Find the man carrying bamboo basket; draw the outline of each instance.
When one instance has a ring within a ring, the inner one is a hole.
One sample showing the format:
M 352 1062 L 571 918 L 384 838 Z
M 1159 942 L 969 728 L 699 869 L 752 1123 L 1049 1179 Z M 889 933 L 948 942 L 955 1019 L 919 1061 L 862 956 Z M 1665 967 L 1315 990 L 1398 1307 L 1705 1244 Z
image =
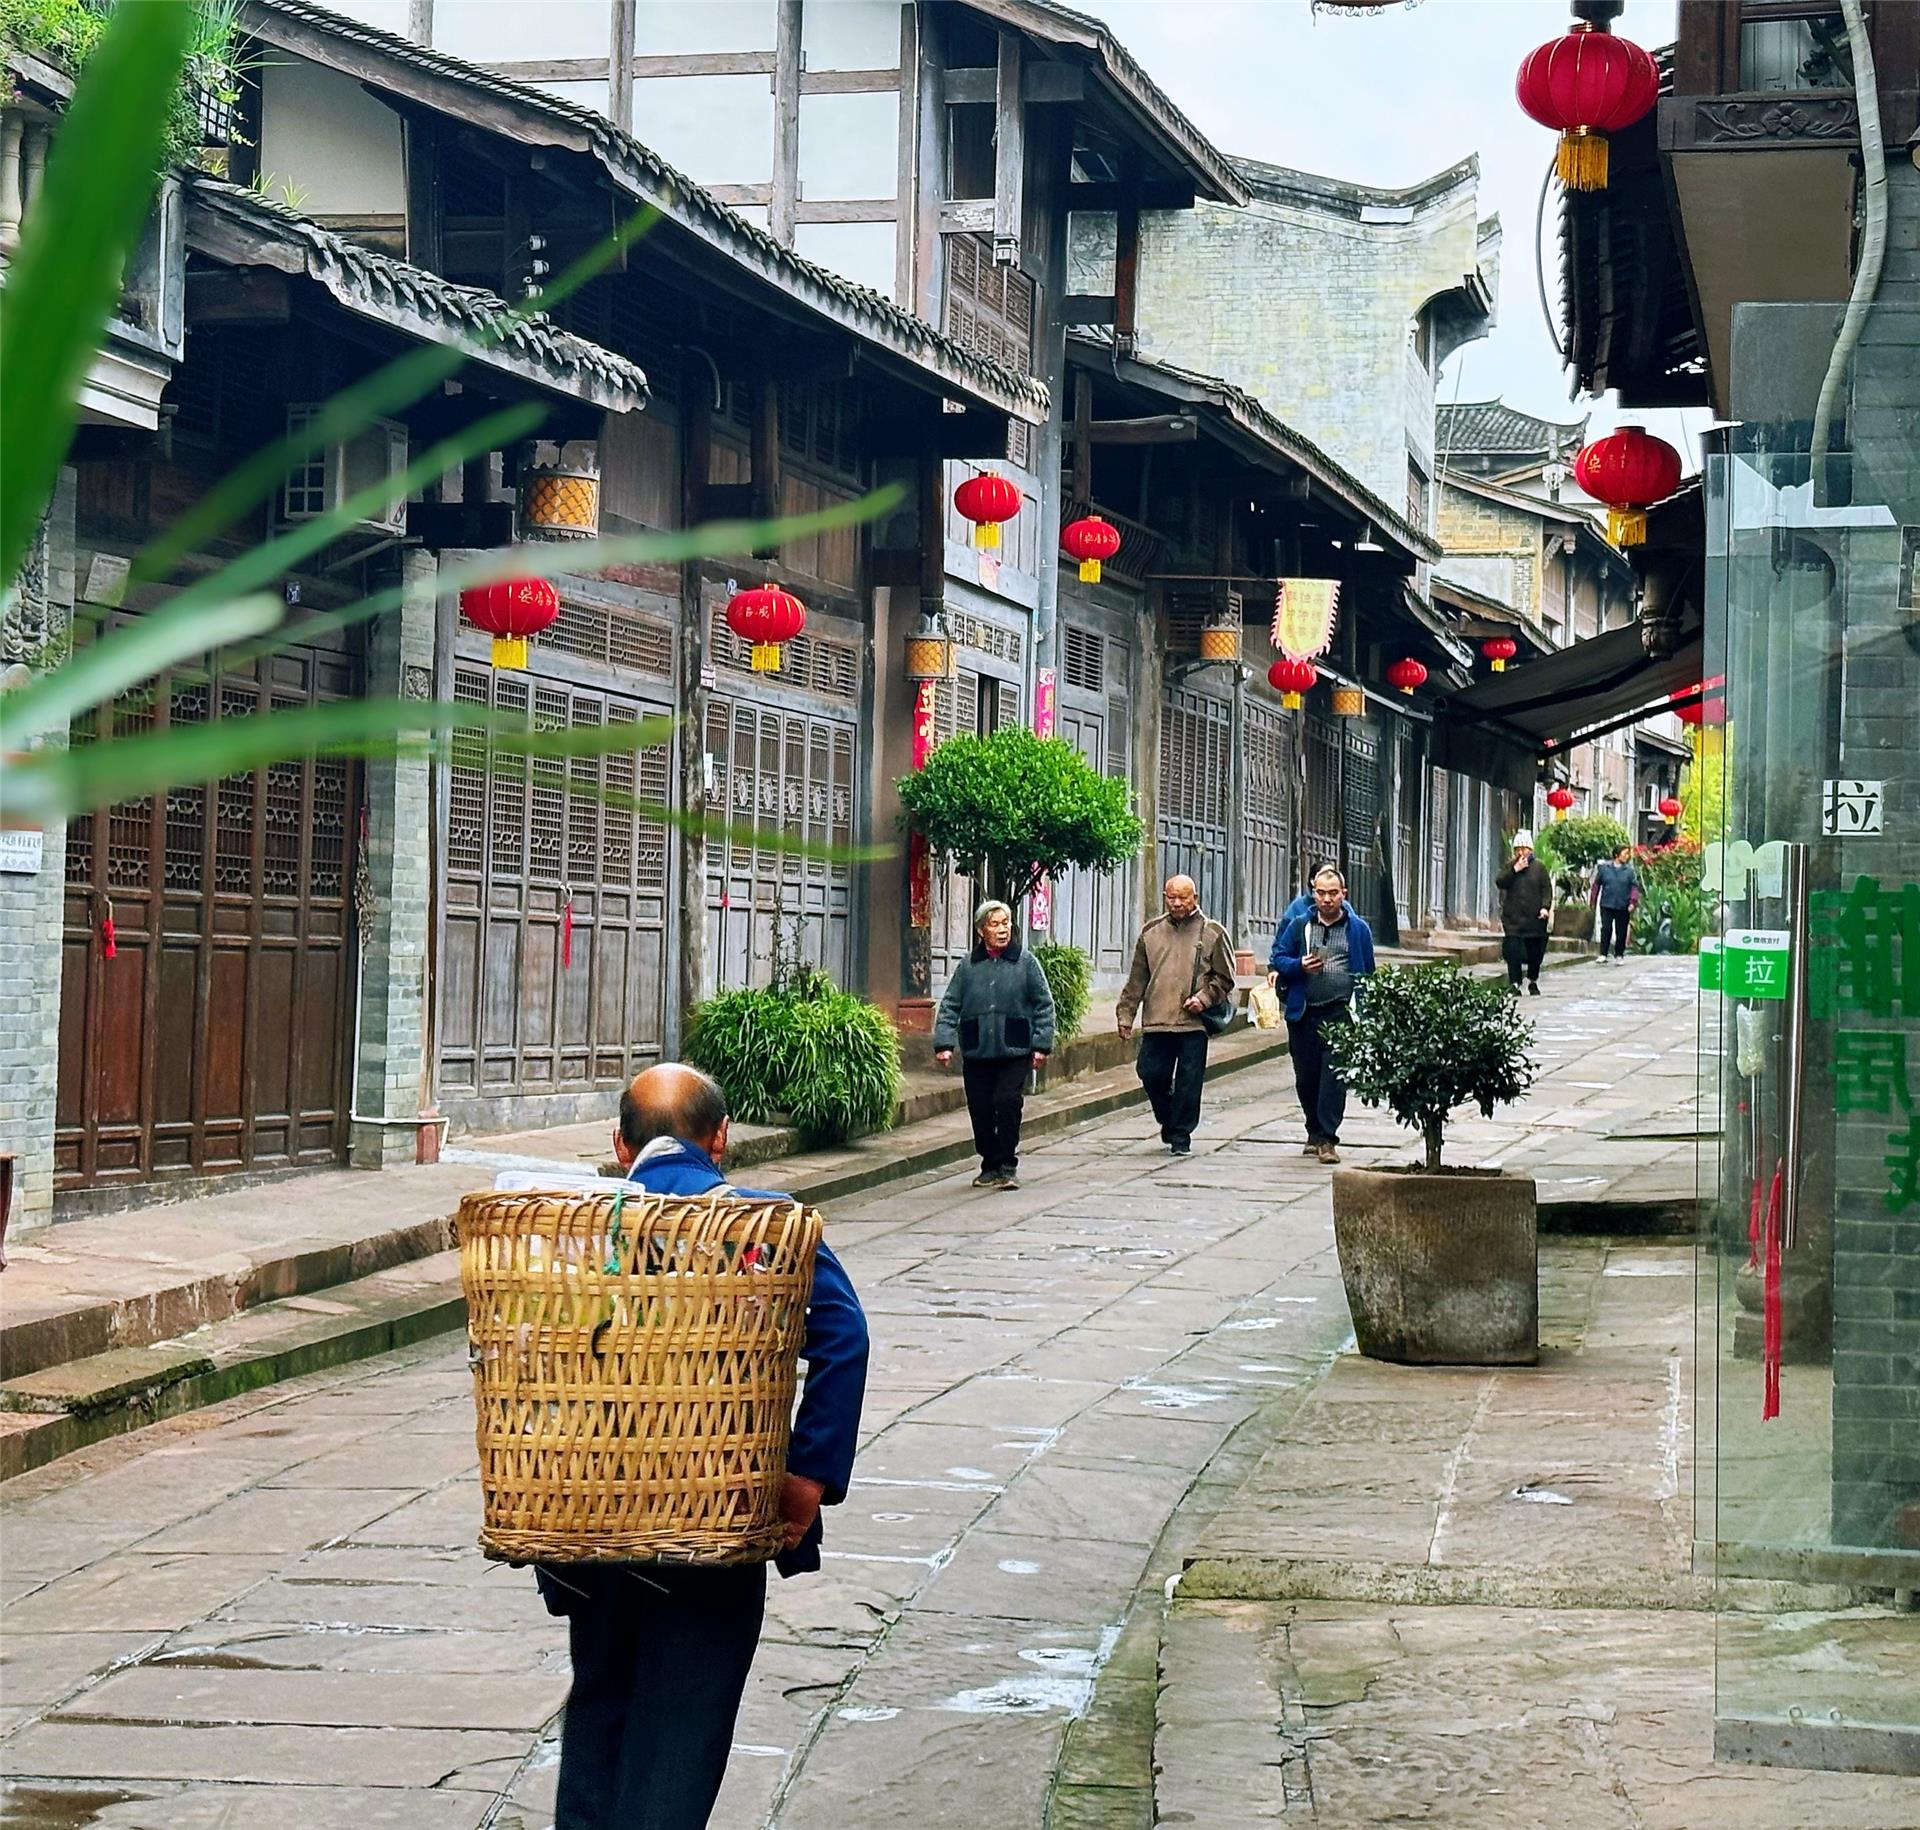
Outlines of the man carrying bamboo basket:
M 547 1607 L 569 1621 L 573 1681 L 565 1711 L 555 1830 L 703 1830 L 722 1784 L 739 1706 L 763 1622 L 766 1565 L 682 1566 L 659 1563 L 585 1562 L 537 1569 Z M 801 1356 L 807 1366 L 804 1391 L 793 1423 L 781 1502 L 786 1542 L 774 1560 L 783 1577 L 820 1569 L 820 1507 L 843 1501 L 850 1481 L 866 1375 L 868 1337 L 864 1314 L 844 1269 L 823 1241 L 818 1248 Z M 725 1095 L 707 1075 L 682 1064 L 660 1064 L 637 1076 L 623 1095 L 613 1147 L 629 1182 L 650 1193 L 680 1197 L 732 1191 L 750 1199 L 788 1200 L 788 1196 L 728 1188 L 721 1170 L 729 1129 Z

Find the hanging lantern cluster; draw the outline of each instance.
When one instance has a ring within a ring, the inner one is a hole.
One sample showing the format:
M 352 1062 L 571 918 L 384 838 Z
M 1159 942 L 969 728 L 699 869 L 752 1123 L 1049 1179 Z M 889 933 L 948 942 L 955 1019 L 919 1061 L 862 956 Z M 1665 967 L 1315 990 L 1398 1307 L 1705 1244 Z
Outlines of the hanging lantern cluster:
M 731 597 L 725 612 L 727 625 L 736 635 L 751 644 L 750 667 L 756 673 L 780 671 L 783 646 L 801 633 L 807 617 L 801 600 L 768 582 L 756 589 L 741 592 Z
M 1428 669 L 1418 660 L 1409 657 L 1396 660 L 1385 670 L 1388 683 L 1408 697 L 1412 696 L 1428 677 Z
M 1574 805 L 1576 798 L 1574 791 L 1564 784 L 1559 784 L 1548 792 L 1546 799 L 1556 821 L 1565 818 L 1569 809 Z
M 1506 637 L 1488 638 L 1481 643 L 1481 653 L 1489 660 L 1493 673 L 1505 672 L 1508 663 L 1517 655 L 1518 645 L 1514 639 Z
M 973 545 L 982 550 L 997 549 L 1001 543 L 1000 525 L 1014 518 L 1020 510 L 1021 498 L 1018 488 L 1008 479 L 993 472 L 984 472 L 962 482 L 953 492 L 953 505 L 959 514 L 974 525 Z
M 1608 538 L 1620 547 L 1644 544 L 1647 534 L 1647 509 L 1673 495 L 1680 486 L 1682 471 L 1680 454 L 1672 445 L 1635 425 L 1626 425 L 1584 447 L 1575 458 L 1573 472 L 1577 486 L 1609 508 Z
M 1608 181 L 1608 134 L 1619 132 L 1645 117 L 1658 101 L 1660 78 L 1652 56 L 1642 47 L 1583 20 L 1560 37 L 1535 49 L 1522 61 L 1515 81 L 1520 108 L 1537 122 L 1561 134 L 1555 168 L 1564 186 L 1573 191 L 1604 190 Z
M 1283 656 L 1272 663 L 1267 674 L 1269 685 L 1280 694 L 1283 709 L 1300 710 L 1305 695 L 1318 683 L 1318 669 L 1312 662 Z
M 1658 810 L 1666 823 L 1670 825 L 1677 823 L 1682 811 L 1682 802 L 1677 798 L 1669 794 L 1658 803 Z
M 458 608 L 470 623 L 492 637 L 492 663 L 498 668 L 523 669 L 528 665 L 528 639 L 550 627 L 559 614 L 560 600 L 556 585 L 543 578 L 507 579 L 461 591 Z
M 1099 516 L 1090 514 L 1070 523 L 1062 530 L 1060 544 L 1063 552 L 1079 562 L 1078 576 L 1081 583 L 1097 583 L 1101 581 L 1103 561 L 1112 559 L 1119 551 L 1121 539 L 1118 529 Z

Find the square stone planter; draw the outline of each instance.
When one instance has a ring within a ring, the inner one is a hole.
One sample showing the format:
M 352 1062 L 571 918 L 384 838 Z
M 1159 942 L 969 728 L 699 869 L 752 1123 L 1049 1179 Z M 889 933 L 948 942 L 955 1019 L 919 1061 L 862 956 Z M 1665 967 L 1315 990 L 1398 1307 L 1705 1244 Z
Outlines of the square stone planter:
M 1446 1173 L 1342 1168 L 1332 1178 L 1335 1236 L 1343 1280 L 1360 1352 L 1376 1359 L 1413 1364 L 1500 1365 L 1536 1363 L 1538 1356 L 1537 1218 L 1535 1184 L 1531 1179 L 1497 1172 Z

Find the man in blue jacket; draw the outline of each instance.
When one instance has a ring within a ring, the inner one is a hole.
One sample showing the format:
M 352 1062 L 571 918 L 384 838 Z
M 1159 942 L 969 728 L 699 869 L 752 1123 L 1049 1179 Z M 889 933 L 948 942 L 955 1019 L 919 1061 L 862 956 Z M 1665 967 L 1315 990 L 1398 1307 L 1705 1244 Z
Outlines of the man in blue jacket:
M 1376 969 L 1371 929 L 1347 901 L 1344 875 L 1331 864 L 1322 866 L 1312 881 L 1313 909 L 1282 923 L 1268 963 L 1278 983 L 1286 987 L 1285 1011 L 1297 1091 L 1308 1131 L 1305 1153 L 1329 1164 L 1338 1162 L 1338 1133 L 1344 1117 L 1346 1086 L 1332 1066 L 1327 1034 L 1329 1026 L 1349 1022 L 1357 984 Z
M 565 1711 L 555 1830 L 703 1830 L 724 1777 L 735 1720 L 764 1618 L 765 1566 L 692 1567 L 653 1563 L 604 1563 L 541 1567 L 536 1576 L 550 1611 L 568 1618 L 574 1678 Z M 819 1247 L 802 1351 L 807 1378 L 792 1429 L 782 1501 L 786 1545 L 774 1560 L 783 1577 L 821 1567 L 819 1507 L 843 1501 L 850 1482 L 866 1376 L 869 1339 L 863 1311 L 844 1269 L 824 1241 Z M 709 1076 L 682 1064 L 660 1064 L 637 1076 L 622 1097 L 613 1148 L 628 1181 L 653 1194 L 698 1195 L 728 1188 L 721 1170 L 730 1125 L 725 1097 Z M 748 1199 L 790 1199 L 767 1191 L 738 1189 Z

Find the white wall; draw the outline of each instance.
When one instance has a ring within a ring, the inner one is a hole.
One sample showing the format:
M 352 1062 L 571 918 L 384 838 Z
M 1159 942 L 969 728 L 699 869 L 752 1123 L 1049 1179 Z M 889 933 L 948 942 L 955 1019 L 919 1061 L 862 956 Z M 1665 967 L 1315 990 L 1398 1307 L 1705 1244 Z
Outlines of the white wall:
M 636 54 L 643 56 L 693 52 L 769 51 L 773 48 L 775 28 L 775 0 L 638 0 L 636 7 Z
M 796 252 L 844 277 L 891 298 L 895 288 L 895 224 L 889 223 L 833 224 L 800 224 L 796 226 Z
M 434 0 L 433 47 L 478 64 L 583 57 L 608 58 L 610 48 L 611 0 L 540 0 L 538 5 L 516 0 Z
M 647 78 L 634 82 L 633 136 L 700 184 L 766 184 L 772 179 L 773 103 L 769 76 L 761 75 Z
M 335 215 L 405 215 L 405 189 L 401 119 L 350 77 L 309 64 L 269 61 L 260 72 L 264 94 L 259 167 L 275 192 L 288 183 L 299 188 L 301 212 L 316 217 Z
M 890 199 L 897 194 L 899 162 L 899 97 L 894 93 L 806 94 L 800 100 L 799 195 L 803 201 Z
M 802 51 L 806 70 L 892 69 L 898 65 L 902 39 L 902 7 L 897 0 L 807 0 L 802 15 Z

